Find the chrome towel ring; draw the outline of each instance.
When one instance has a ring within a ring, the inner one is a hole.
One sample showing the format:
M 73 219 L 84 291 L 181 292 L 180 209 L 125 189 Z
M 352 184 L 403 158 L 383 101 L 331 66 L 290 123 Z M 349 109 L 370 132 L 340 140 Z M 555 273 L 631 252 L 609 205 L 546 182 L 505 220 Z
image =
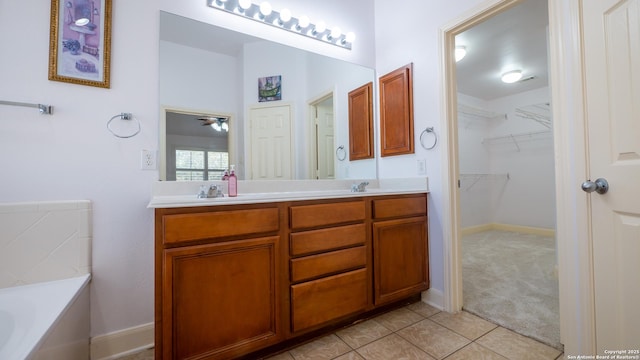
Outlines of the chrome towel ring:
M 431 150 L 432 149 L 436 146 L 438 139 L 433 127 L 428 127 L 421 133 L 420 138 L 420 143 L 423 148 L 427 150 Z M 424 142 L 423 138 L 426 134 L 432 134 L 433 136 L 433 142 L 430 146 L 426 146 Z
M 113 116 L 107 123 L 107 127 L 110 132 L 115 136 L 119 138 L 130 138 L 138 134 L 141 130 L 141 126 L 140 121 L 136 118 L 133 117 L 132 113 L 120 113 L 120 114 Z M 112 121 L 118 117 L 122 120 L 130 120 L 134 119 L 136 121 L 137 125 L 137 129 L 133 134 L 127 135 L 120 135 L 114 132 L 111 126 Z

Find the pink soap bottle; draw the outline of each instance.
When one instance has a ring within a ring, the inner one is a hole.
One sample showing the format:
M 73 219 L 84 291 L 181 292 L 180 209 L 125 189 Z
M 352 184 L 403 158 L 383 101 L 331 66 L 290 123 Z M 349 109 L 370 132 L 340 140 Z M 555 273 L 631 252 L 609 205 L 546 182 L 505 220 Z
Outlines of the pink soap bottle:
M 223 175 L 221 179 L 222 180 L 228 180 L 229 176 L 229 171 L 227 170 L 225 170 Z
M 228 192 L 230 197 L 236 197 L 237 195 L 237 178 L 235 174 L 234 165 L 231 165 L 231 168 L 230 173 L 228 179 Z

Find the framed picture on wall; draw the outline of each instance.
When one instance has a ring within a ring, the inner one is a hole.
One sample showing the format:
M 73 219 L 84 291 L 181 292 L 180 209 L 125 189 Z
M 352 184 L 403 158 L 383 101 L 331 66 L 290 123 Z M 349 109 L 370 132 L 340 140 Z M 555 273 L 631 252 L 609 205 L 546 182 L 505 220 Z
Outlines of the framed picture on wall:
M 110 88 L 111 5 L 113 0 L 52 0 L 51 5 L 49 64 L 49 80 L 65 82 L 106 88 Z
M 273 76 L 258 78 L 258 84 L 259 102 L 274 101 L 282 99 L 281 86 L 281 75 Z

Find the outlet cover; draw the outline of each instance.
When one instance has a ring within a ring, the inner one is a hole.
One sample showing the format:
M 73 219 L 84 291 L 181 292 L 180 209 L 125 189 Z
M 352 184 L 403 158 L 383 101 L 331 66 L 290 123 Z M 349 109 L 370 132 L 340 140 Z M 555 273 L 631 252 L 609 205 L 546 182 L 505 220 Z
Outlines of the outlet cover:
M 417 171 L 418 175 L 426 175 L 426 160 L 424 159 L 418 159 L 417 162 Z
M 141 151 L 140 166 L 141 170 L 156 170 L 156 164 L 157 166 L 156 157 L 156 152 L 152 150 L 148 150 L 144 149 Z

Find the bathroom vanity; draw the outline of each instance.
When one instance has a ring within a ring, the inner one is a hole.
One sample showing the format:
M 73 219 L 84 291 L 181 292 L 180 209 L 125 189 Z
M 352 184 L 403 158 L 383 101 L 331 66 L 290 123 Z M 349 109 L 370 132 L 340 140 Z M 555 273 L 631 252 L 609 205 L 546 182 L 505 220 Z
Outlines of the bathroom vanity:
M 427 193 L 425 184 L 424 189 L 373 189 L 360 193 L 338 190 L 289 192 L 241 193 L 240 197 L 196 200 L 194 196 L 155 197 L 149 206 L 155 208 L 155 305 L 156 359 L 230 359 L 267 352 L 351 323 L 398 302 L 416 297 L 429 286 L 427 232 Z

